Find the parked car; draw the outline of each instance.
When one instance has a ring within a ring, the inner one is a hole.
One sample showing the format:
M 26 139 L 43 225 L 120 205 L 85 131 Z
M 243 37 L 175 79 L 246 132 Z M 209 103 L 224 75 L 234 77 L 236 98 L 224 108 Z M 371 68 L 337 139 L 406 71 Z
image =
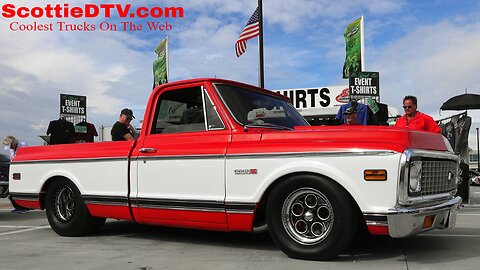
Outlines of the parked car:
M 8 180 L 10 161 L 8 157 L 8 156 L 1 154 L 0 155 L 0 198 L 4 198 L 8 196 Z
M 469 173 L 470 184 L 473 185 L 480 186 L 480 172 L 479 172 L 475 170 L 470 170 Z

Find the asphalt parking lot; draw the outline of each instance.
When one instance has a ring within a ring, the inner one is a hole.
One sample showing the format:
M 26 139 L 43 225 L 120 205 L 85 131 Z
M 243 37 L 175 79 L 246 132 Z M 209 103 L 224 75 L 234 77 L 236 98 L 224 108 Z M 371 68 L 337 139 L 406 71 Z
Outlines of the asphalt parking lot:
M 290 259 L 277 249 L 267 234 L 225 233 L 147 226 L 110 219 L 99 233 L 86 237 L 71 238 L 58 236 L 50 229 L 44 211 L 33 211 L 22 214 L 12 213 L 8 200 L 0 199 L 0 269 L 164 269 L 312 269 L 392 269 L 477 269 L 480 264 L 480 187 L 471 187 L 471 204 L 461 207 L 455 229 L 439 230 L 404 239 L 394 239 L 387 237 L 368 237 L 354 243 L 351 248 L 334 261 L 326 262 L 305 261 Z

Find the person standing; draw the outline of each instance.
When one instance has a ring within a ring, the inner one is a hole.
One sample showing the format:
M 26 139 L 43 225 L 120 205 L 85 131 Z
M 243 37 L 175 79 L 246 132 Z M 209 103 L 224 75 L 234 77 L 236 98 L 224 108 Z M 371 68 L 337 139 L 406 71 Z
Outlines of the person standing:
M 5 136 L 2 143 L 3 145 L 5 150 L 9 150 L 10 154 L 10 160 L 13 160 L 18 150 L 19 149 L 28 145 L 25 142 L 21 141 L 20 141 L 13 136 Z
M 119 119 L 113 126 L 111 131 L 112 141 L 118 141 L 135 140 L 137 136 L 135 128 L 129 123 L 135 118 L 133 115 L 133 111 L 127 108 L 126 108 L 122 110 L 120 114 Z
M 5 136 L 2 142 L 5 150 L 9 150 L 10 154 L 10 161 L 12 161 L 15 157 L 18 150 L 23 147 L 27 146 L 26 142 L 20 141 L 13 136 Z M 9 198 L 14 208 L 15 209 L 10 212 L 15 213 L 24 213 L 29 212 L 29 209 L 25 208 L 22 207 L 16 204 L 9 196 Z
M 408 95 L 403 98 L 403 106 L 405 113 L 403 116 L 396 121 L 395 126 L 396 127 L 406 128 L 416 130 L 422 130 L 431 132 L 436 133 L 440 133 L 441 129 L 433 119 L 432 117 L 417 110 L 417 98 L 414 96 Z

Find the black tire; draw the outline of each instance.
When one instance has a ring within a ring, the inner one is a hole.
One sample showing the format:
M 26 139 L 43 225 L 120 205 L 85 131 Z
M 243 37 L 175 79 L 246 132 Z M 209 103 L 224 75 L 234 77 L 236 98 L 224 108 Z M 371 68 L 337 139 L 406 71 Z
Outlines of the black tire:
M 313 260 L 330 260 L 346 249 L 350 244 L 355 235 L 358 224 L 358 214 L 353 200 L 341 186 L 328 179 L 313 175 L 297 175 L 284 180 L 274 188 L 268 199 L 267 208 L 267 221 L 269 232 L 273 241 L 284 253 L 293 258 Z
M 50 185 L 47 191 L 45 205 L 47 217 L 51 228 L 58 234 L 62 236 L 80 236 L 85 235 L 99 229 L 105 222 L 106 218 L 97 218 L 91 216 L 77 187 L 71 182 L 65 179 L 61 179 L 56 181 Z

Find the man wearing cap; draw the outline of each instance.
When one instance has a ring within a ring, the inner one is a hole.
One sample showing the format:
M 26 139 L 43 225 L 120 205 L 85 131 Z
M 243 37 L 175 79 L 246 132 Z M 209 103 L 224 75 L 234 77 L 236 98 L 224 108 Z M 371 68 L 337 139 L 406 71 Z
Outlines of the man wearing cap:
M 344 125 L 358 125 L 357 119 L 357 115 L 356 110 L 352 107 L 350 107 L 346 109 L 343 114 L 345 118 L 345 122 Z
M 136 138 L 136 131 L 134 127 L 130 124 L 131 120 L 135 118 L 131 109 L 126 108 L 122 110 L 120 114 L 119 119 L 113 126 L 111 131 L 112 141 L 116 141 L 135 140 Z

